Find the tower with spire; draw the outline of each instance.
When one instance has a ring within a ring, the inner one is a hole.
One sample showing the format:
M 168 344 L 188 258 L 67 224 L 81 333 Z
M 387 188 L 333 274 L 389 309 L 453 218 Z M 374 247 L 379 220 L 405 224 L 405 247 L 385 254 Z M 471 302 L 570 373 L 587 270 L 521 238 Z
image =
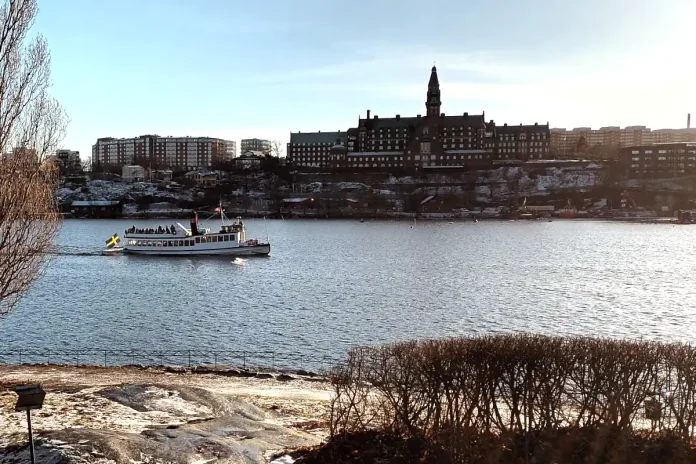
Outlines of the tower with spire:
M 428 85 L 426 105 L 426 115 L 435 117 L 440 115 L 441 102 L 440 93 L 440 88 L 436 66 L 433 66 L 431 70 L 431 74 Z

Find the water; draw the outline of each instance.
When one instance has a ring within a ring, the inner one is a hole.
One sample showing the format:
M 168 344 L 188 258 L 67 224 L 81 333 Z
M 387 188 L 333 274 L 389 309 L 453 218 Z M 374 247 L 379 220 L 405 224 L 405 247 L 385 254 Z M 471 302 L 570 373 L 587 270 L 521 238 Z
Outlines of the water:
M 274 350 L 340 358 L 350 346 L 416 338 L 519 331 L 691 341 L 696 327 L 696 258 L 696 227 L 684 226 L 571 221 L 537 222 L 419 222 L 414 229 L 410 221 L 366 221 L 268 220 L 267 229 L 273 245 L 271 257 L 236 260 L 232 258 L 105 256 L 60 256 L 53 259 L 45 273 L 15 311 L 0 321 L 0 348 L 84 349 L 89 348 Z M 103 249 L 106 238 L 133 225 L 133 221 L 67 220 L 58 239 L 60 245 Z M 266 237 L 264 220 L 248 220 L 249 236 Z M 163 221 L 139 221 L 157 226 Z

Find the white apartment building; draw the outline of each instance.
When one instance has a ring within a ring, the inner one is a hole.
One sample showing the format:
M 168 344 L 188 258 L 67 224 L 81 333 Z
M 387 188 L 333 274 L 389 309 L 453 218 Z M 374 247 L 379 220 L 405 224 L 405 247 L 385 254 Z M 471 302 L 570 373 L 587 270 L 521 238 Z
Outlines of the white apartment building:
M 644 126 L 628 126 L 623 129 L 617 126 L 607 126 L 596 130 L 586 127 L 581 127 L 570 130 L 563 128 L 551 128 L 551 145 L 554 152 L 561 155 L 576 154 L 583 138 L 585 147 L 589 148 L 596 147 L 613 148 L 650 145 L 657 143 L 675 143 L 696 142 L 696 129 L 666 129 L 652 130 Z
M 92 162 L 104 165 L 116 165 L 120 166 L 134 164 L 141 165 L 151 169 L 158 169 L 169 168 L 186 170 L 207 169 L 216 161 L 226 160 L 230 153 L 236 151 L 236 143 L 222 139 L 207 137 L 162 137 L 158 135 L 145 135 L 133 138 L 99 138 L 92 148 Z
M 236 141 L 231 141 L 227 140 L 226 142 L 225 140 L 225 146 L 224 159 L 226 160 L 230 160 L 236 158 L 237 158 L 237 145 Z

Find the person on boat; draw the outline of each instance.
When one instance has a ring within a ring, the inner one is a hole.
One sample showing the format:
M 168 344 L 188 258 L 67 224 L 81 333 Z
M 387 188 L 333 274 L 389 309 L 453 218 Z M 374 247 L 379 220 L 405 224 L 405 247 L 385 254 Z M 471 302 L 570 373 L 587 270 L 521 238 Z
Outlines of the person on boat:
M 171 230 L 171 234 L 176 234 L 175 227 L 174 223 L 173 225 L 172 223 L 170 230 Z

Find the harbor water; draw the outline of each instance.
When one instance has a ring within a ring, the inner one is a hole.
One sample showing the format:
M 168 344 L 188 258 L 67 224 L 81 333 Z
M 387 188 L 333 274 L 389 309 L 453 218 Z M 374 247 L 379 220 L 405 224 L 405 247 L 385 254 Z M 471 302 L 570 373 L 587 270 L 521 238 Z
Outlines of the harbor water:
M 164 349 L 270 350 L 340 358 L 351 346 L 407 339 L 507 332 L 528 332 L 693 341 L 696 325 L 696 226 L 578 221 L 542 221 L 422 222 L 396 221 L 293 220 L 248 220 L 248 236 L 263 238 L 268 234 L 272 243 L 271 256 L 265 258 L 104 256 L 68 254 L 53 257 L 44 273 L 16 309 L 0 320 L 0 349 Z M 103 250 L 106 238 L 133 225 L 133 220 L 65 220 L 57 242 L 62 249 Z M 166 225 L 172 221 L 138 221 L 138 227 Z

